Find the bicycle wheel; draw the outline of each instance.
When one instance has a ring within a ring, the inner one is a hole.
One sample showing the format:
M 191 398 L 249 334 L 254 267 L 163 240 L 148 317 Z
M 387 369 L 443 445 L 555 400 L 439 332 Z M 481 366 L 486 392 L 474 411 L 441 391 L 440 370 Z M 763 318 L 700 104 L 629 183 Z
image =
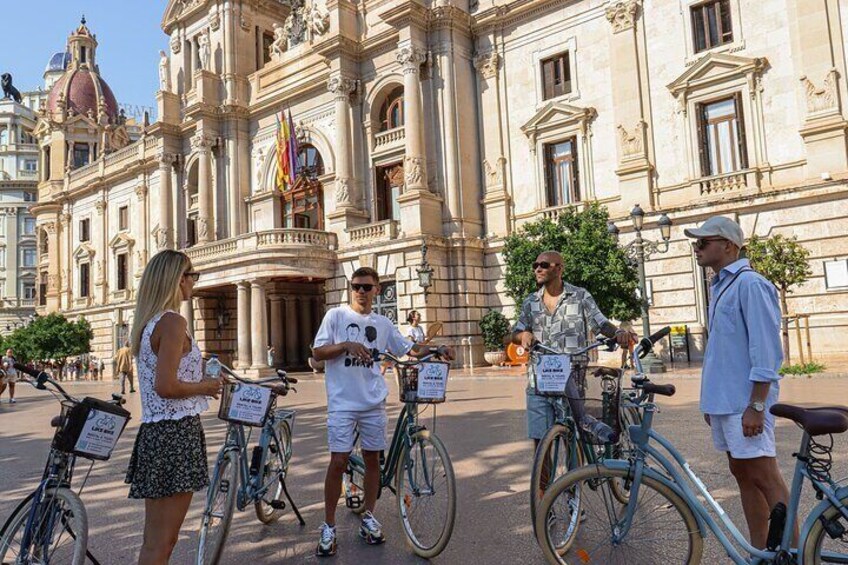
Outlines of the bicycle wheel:
M 408 541 L 416 554 L 427 559 L 435 557 L 443 551 L 450 539 L 454 525 L 456 512 L 455 476 L 447 450 L 439 438 L 427 430 L 422 430 L 411 436 L 411 446 L 402 448 L 395 476 L 396 492 L 401 522 Z
M 83 565 L 85 560 L 88 532 L 87 514 L 82 502 L 77 495 L 67 488 L 48 488 L 44 493 L 43 500 L 30 529 L 29 541 L 24 548 L 24 539 L 28 520 L 35 498 L 33 492 L 21 502 L 0 530 L 0 563 L 59 563 L 73 565 Z
M 660 563 L 664 565 L 700 563 L 704 541 L 700 534 L 695 516 L 687 503 L 666 485 L 649 477 L 643 477 L 638 494 L 638 500 L 629 530 L 623 539 L 614 539 L 613 532 L 618 531 L 628 506 L 619 504 L 612 490 L 612 483 L 627 478 L 627 470 L 608 469 L 602 465 L 588 465 L 570 472 L 552 485 L 541 502 L 536 519 L 537 540 L 548 562 L 555 564 L 601 563 L 605 564 Z M 575 491 L 580 493 L 580 512 L 579 525 L 576 532 L 567 531 L 574 520 L 567 514 L 572 511 L 568 499 Z
M 360 502 L 357 506 L 347 506 L 353 513 L 359 515 L 363 514 L 366 510 L 364 500 L 364 474 L 359 468 L 355 467 L 349 463 L 343 477 L 343 493 L 346 498 L 346 501 L 352 497 Z M 355 441 L 351 456 L 357 458 L 362 464 L 364 469 L 364 462 L 358 436 Z
M 218 460 L 215 467 L 212 480 L 207 491 L 207 501 L 202 517 L 200 530 L 197 565 L 213 565 L 219 562 L 225 545 L 234 510 L 236 494 L 239 486 L 239 453 L 234 450 L 227 450 Z
M 825 510 L 819 519 L 815 520 L 807 536 L 799 545 L 803 552 L 805 564 L 818 565 L 822 563 L 845 563 L 848 558 L 848 534 L 843 528 L 841 536 L 833 538 L 828 534 L 825 524 L 833 524 L 834 534 L 839 530 L 834 525 L 845 527 L 845 521 L 841 516 L 838 508 L 832 505 Z M 842 506 L 848 506 L 848 496 L 841 500 Z M 835 555 L 839 555 L 839 559 L 834 559 Z
M 271 486 L 266 494 L 254 504 L 257 518 L 264 524 L 269 524 L 277 520 L 283 514 L 283 508 L 277 509 L 270 505 L 272 501 L 281 502 L 284 495 L 282 481 L 285 477 L 292 454 L 290 424 L 286 421 L 279 421 L 275 426 L 275 433 L 280 442 L 273 441 L 269 444 L 267 457 L 262 476 L 262 484 L 266 484 L 275 477 L 279 477 L 275 485 Z
M 563 424 L 556 424 L 548 430 L 536 449 L 531 475 L 530 502 L 531 521 L 535 530 L 537 506 L 545 492 L 556 479 L 564 475 L 570 470 L 580 467 L 584 464 L 584 454 L 572 429 Z M 579 495 L 575 499 L 575 503 L 579 505 Z M 575 517 L 579 515 L 575 513 Z

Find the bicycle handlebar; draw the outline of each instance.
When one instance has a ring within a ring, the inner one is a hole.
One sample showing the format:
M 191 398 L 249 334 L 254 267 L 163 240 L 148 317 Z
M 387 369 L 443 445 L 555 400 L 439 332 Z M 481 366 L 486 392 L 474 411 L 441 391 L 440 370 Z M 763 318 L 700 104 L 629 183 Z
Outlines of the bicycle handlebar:
M 50 384 L 53 388 L 67 400 L 74 403 L 80 403 L 79 399 L 69 395 L 61 385 L 53 379 L 46 372 L 33 369 L 25 365 L 18 363 L 13 364 L 15 369 L 35 379 L 35 382 L 29 381 L 36 389 L 43 390 L 47 390 L 46 384 Z M 112 393 L 112 403 L 119 405 L 124 405 L 126 401 L 123 395 Z
M 389 352 L 376 352 L 374 356 L 374 361 L 387 360 L 401 366 L 413 366 L 423 362 L 426 362 L 432 359 L 442 359 L 443 354 L 440 350 L 440 347 L 429 347 L 428 349 L 429 353 L 425 356 L 405 361 L 400 359 L 391 353 Z
M 615 338 L 599 337 L 595 343 L 590 344 L 579 350 L 569 354 L 572 355 L 581 355 L 591 350 L 605 346 L 608 351 L 615 351 L 618 345 Z M 537 352 L 548 353 L 556 355 L 562 354 L 563 353 L 551 347 L 547 346 L 536 340 L 531 347 L 531 353 Z
M 279 369 L 276 370 L 276 376 L 262 378 L 254 380 L 241 377 L 227 366 L 221 363 L 222 372 L 226 374 L 224 378 L 241 382 L 245 384 L 260 386 L 273 389 L 275 387 L 269 385 L 273 383 L 281 382 L 285 391 L 284 395 L 291 391 L 298 392 L 292 385 L 298 383 L 298 379 L 288 376 L 285 370 Z

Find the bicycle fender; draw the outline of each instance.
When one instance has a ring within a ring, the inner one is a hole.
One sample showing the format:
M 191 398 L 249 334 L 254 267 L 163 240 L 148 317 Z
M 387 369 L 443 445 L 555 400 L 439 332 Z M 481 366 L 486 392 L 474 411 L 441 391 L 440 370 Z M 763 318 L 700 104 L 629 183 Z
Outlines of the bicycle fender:
M 666 477 L 647 465 L 643 466 L 643 476 L 646 476 L 661 483 L 667 487 L 680 497 L 684 501 L 688 500 L 681 490 L 675 482 L 670 480 Z M 634 468 L 628 461 L 620 460 L 607 460 L 600 464 L 600 465 L 609 469 L 620 469 L 625 471 L 632 477 Z M 705 538 L 709 535 L 709 531 L 699 512 L 693 510 L 701 537 Z
M 815 523 L 832 505 L 830 501 L 825 499 L 815 506 L 803 523 L 799 540 L 799 544 L 806 540 L 812 527 Z M 835 491 L 836 497 L 840 500 L 848 496 L 848 485 L 839 488 Z M 803 557 L 803 548 L 799 546 L 797 554 L 797 561 L 798 565 L 804 565 Z

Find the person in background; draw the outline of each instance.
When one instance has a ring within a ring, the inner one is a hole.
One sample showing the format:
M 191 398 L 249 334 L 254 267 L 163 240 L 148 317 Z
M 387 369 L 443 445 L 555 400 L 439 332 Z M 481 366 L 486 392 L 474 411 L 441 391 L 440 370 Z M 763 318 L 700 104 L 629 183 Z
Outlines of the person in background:
M 2 364 L 3 374 L 0 378 L 0 395 L 1 397 L 3 392 L 8 386 L 10 399 L 8 403 L 13 404 L 17 402 L 15 398 L 15 384 L 18 380 L 18 373 L 14 366 L 16 362 L 12 349 L 10 348 L 6 350 L 6 354 L 2 358 Z
M 631 369 L 632 357 L 635 346 L 638 343 L 636 334 L 633 330 L 633 326 L 631 322 L 627 321 L 621 323 L 620 328 L 630 333 L 630 340 L 628 346 L 621 346 L 621 369 Z
M 116 370 L 121 383 L 121 394 L 126 394 L 126 381 L 129 380 L 131 394 L 135 392 L 134 379 L 133 363 L 131 350 L 128 342 L 126 342 L 123 347 L 118 350 L 116 354 Z
M 411 310 L 408 316 L 407 320 L 410 325 L 410 327 L 407 333 L 407 338 L 413 342 L 413 343 L 425 345 L 429 342 L 421 325 L 420 326 L 421 316 L 417 310 Z
M 142 416 L 125 479 L 130 486 L 129 499 L 145 499 L 145 517 L 143 543 L 138 561 L 139 565 L 164 565 L 168 563 L 176 543 L 194 492 L 206 489 L 209 483 L 206 444 L 200 414 L 208 408 L 207 397 L 217 398 L 223 387 L 221 378 L 204 378 L 200 349 L 188 330 L 188 323 L 178 312 L 182 301 L 190 299 L 199 273 L 193 270 L 190 260 L 183 252 L 164 250 L 156 254 L 145 267 L 139 286 L 130 343 L 132 353 L 137 360 Z
M 276 365 L 274 364 L 275 348 L 271 345 L 269 345 L 267 349 L 267 363 L 269 367 L 273 367 Z

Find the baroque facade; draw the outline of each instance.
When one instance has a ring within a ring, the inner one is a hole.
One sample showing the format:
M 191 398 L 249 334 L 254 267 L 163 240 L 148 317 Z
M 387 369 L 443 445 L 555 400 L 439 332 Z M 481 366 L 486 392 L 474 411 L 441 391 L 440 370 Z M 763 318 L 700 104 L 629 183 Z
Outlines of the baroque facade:
M 375 267 L 386 281 L 377 309 L 402 320 L 413 307 L 428 321 L 444 322 L 444 339 L 457 347 L 461 365 L 479 364 L 483 352 L 477 323 L 487 308 L 513 309 L 504 292 L 502 240 L 527 220 L 556 217 L 566 207 L 599 200 L 621 221 L 636 203 L 648 212 L 645 223 L 650 232 L 663 211 L 675 220 L 670 251 L 648 262 L 653 324 L 688 324 L 693 352 L 703 349 L 707 285 L 681 232 L 716 213 L 736 217 L 748 234 L 794 234 L 812 251 L 813 278 L 789 299 L 792 311 L 811 314 L 814 348 L 821 353 L 846 349 L 835 337 L 846 324 L 847 272 L 844 251 L 848 232 L 845 37 L 839 23 L 845 0 L 708 0 L 604 1 L 516 0 L 511 2 L 326 0 L 172 0 L 161 23 L 170 40 L 159 65 L 158 119 L 130 143 L 110 106 L 111 90 L 93 80 L 94 99 L 77 112 L 68 85 L 93 72 L 96 41 L 85 27 L 69 38 L 70 77 L 57 83 L 37 127 L 43 163 L 39 194 L 41 309 L 86 316 L 95 328 L 95 354 L 108 360 L 131 322 L 133 292 L 148 256 L 163 248 L 184 248 L 202 274 L 194 301 L 183 308 L 203 349 L 244 370 L 267 371 L 267 345 L 274 345 L 273 365 L 303 367 L 323 310 L 348 301 L 348 275 L 361 264 Z M 290 109 L 300 147 L 301 174 L 293 188 L 281 193 L 275 186 L 277 119 L 282 109 Z M 433 269 L 433 284 L 424 292 L 416 270 L 426 261 Z

